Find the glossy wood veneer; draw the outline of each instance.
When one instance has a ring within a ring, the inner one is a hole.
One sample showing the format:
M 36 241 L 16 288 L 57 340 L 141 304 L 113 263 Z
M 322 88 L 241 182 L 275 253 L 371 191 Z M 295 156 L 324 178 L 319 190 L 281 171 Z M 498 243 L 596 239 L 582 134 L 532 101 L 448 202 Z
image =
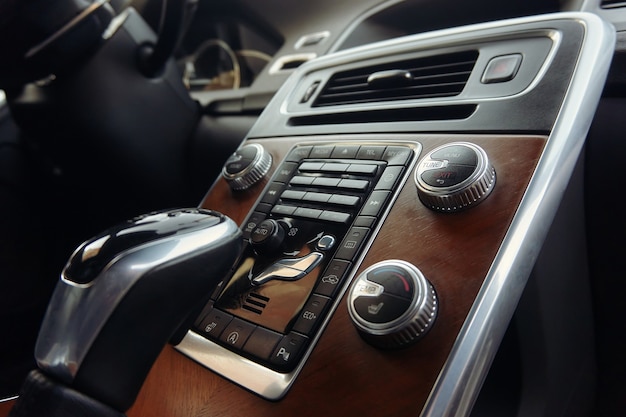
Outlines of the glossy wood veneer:
M 439 314 L 434 326 L 424 339 L 414 346 L 400 350 L 382 351 L 369 346 L 359 337 L 350 321 L 344 299 L 340 305 L 292 388 L 282 400 L 275 402 L 265 400 L 233 384 L 167 346 L 153 367 L 135 404 L 128 412 L 129 417 L 252 416 L 403 416 L 419 414 L 446 359 L 491 264 L 529 181 L 545 143 L 545 138 L 537 136 L 486 136 L 402 135 L 393 137 L 399 140 L 415 140 L 423 145 L 422 155 L 439 145 L 454 141 L 470 141 L 484 148 L 497 171 L 496 189 L 484 202 L 469 210 L 454 214 L 440 214 L 427 209 L 419 202 L 411 173 L 360 267 L 359 272 L 382 259 L 403 259 L 416 265 L 433 284 L 439 297 Z M 223 179 L 218 179 L 200 206 L 222 212 L 241 224 L 266 184 L 262 183 L 245 192 L 232 193 Z M 259 140 L 274 158 L 274 170 L 296 140 L 292 138 Z M 337 140 L 341 137 L 305 138 L 297 139 L 308 142 Z M 379 140 L 380 136 L 375 137 L 362 136 L 356 140 Z M 0 415 L 6 415 L 7 404 L 0 404 Z
M 376 262 L 387 259 L 403 259 L 416 265 L 434 285 L 440 300 L 439 316 L 430 333 L 414 347 L 394 351 L 381 351 L 366 344 L 357 334 L 348 316 L 345 299 L 341 303 L 301 373 L 286 397 L 277 402 L 266 401 L 214 374 L 169 347 L 164 350 L 153 368 L 135 405 L 128 413 L 130 417 L 149 416 L 314 416 L 333 415 L 390 416 L 418 415 L 425 402 L 490 266 L 524 192 L 545 143 L 543 137 L 465 136 L 433 136 L 396 137 L 420 141 L 423 146 L 422 155 L 437 146 L 452 141 L 470 141 L 484 148 L 497 171 L 497 185 L 490 197 L 474 208 L 457 214 L 440 214 L 427 209 L 418 201 L 412 176 L 407 181 L 359 269 L 362 270 Z M 219 180 L 202 202 L 202 206 L 221 211 L 241 224 L 262 190 L 263 183 L 244 193 L 233 194 L 224 181 Z M 294 143 L 293 139 L 266 139 L 259 141 L 279 162 Z M 323 137 L 327 141 L 339 138 Z M 314 138 L 300 138 L 308 142 Z

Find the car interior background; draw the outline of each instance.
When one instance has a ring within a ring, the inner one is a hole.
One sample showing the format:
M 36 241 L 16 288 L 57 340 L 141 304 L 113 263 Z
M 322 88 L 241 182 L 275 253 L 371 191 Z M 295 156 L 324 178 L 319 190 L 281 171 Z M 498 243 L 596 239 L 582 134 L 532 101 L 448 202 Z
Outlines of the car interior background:
M 24 51 L 37 55 L 41 34 L 62 14 L 44 1 L 0 1 L 0 55 L 0 129 L 0 399 L 14 399 L 28 372 L 37 367 L 33 352 L 48 303 L 68 259 L 81 243 L 120 222 L 151 211 L 191 206 L 221 212 L 238 223 L 246 241 L 239 265 L 195 311 L 192 323 L 158 359 L 128 415 L 282 415 L 345 414 L 519 416 L 559 415 L 614 416 L 625 411 L 624 257 L 626 225 L 619 216 L 625 104 L 626 82 L 626 3 L 606 0 L 494 1 L 423 0 L 219 1 L 71 1 L 80 11 L 96 4 L 97 48 L 84 50 L 77 59 L 51 59 L 41 75 L 39 62 L 20 61 Z M 384 303 L 359 305 L 359 287 L 386 295 L 392 281 L 371 281 L 386 268 L 420 299 L 431 321 L 411 336 L 408 348 L 364 318 L 376 318 Z M 409 79 L 429 66 L 437 69 L 425 79 L 446 74 L 460 90 L 414 94 Z M 155 73 L 130 53 L 168 37 L 173 49 Z M 450 197 L 464 199 L 466 190 L 479 195 L 480 205 L 446 207 Z M 505 78 L 487 79 L 492 62 L 513 66 Z M 444 181 L 471 166 L 467 189 Z M 242 159 L 260 170 L 252 180 L 238 170 Z M 227 337 L 235 322 L 248 339 L 241 341 Z M 0 415 L 8 414 L 14 400 L 0 402 Z M 374 98 L 358 90 L 360 82 L 373 90 Z M 111 40 L 123 32 L 127 39 L 118 46 Z M 105 28 L 118 30 L 102 41 Z

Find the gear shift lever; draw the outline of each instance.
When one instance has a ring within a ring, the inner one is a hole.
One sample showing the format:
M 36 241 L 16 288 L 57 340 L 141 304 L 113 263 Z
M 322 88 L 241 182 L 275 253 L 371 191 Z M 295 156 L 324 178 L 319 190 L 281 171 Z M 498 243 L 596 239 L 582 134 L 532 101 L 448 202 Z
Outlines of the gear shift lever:
M 71 257 L 64 270 L 50 302 L 36 345 L 35 354 L 41 372 L 76 391 L 122 412 L 131 406 L 153 362 L 172 335 L 186 320 L 194 308 L 207 298 L 215 283 L 227 273 L 239 256 L 243 243 L 240 230 L 232 220 L 217 213 L 199 209 L 188 209 L 154 213 L 139 217 L 110 229 L 80 246 Z

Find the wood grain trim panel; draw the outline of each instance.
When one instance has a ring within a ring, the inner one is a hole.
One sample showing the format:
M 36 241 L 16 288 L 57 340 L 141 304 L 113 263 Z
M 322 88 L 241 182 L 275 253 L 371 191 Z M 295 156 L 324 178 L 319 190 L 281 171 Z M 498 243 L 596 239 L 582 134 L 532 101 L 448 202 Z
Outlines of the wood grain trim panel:
M 318 416 L 323 415 L 402 416 L 419 414 L 446 359 L 513 217 L 543 149 L 546 138 L 538 136 L 454 135 L 395 135 L 390 139 L 419 141 L 423 146 L 422 155 L 442 144 L 454 141 L 469 141 L 484 148 L 498 173 L 496 187 L 487 200 L 470 210 L 454 214 L 440 214 L 427 209 L 419 202 L 411 174 L 359 268 L 359 272 L 376 262 L 388 259 L 401 259 L 415 264 L 433 284 L 439 297 L 439 315 L 430 333 L 415 346 L 401 350 L 383 351 L 373 348 L 361 340 L 350 321 L 344 299 L 340 305 L 294 385 L 284 399 L 276 402 L 267 401 L 237 386 L 197 364 L 168 346 L 163 351 L 153 367 L 135 404 L 128 412 L 129 417 L 163 416 L 174 417 L 205 416 Z M 241 224 L 264 188 L 265 181 L 244 192 L 232 193 L 225 181 L 218 179 L 200 205 L 222 212 Z M 296 141 L 336 141 L 343 137 L 304 137 L 296 139 L 268 139 L 260 141 L 274 158 L 274 169 Z M 359 140 L 381 140 L 381 135 L 353 137 Z M 0 415 L 6 415 L 10 402 L 0 405 Z
M 236 416 L 240 415 L 277 416 L 361 415 L 366 416 L 417 415 L 425 402 L 504 236 L 544 147 L 545 138 L 536 136 L 413 136 L 409 139 L 421 142 L 424 148 L 422 155 L 437 146 L 452 141 L 470 141 L 484 148 L 497 171 L 497 185 L 490 197 L 474 208 L 457 214 L 439 214 L 426 209 L 418 200 L 412 178 L 408 180 L 373 243 L 359 270 L 385 259 L 403 259 L 416 265 L 434 285 L 440 300 L 439 316 L 431 332 L 418 344 L 410 348 L 393 351 L 380 351 L 363 342 L 350 322 L 345 302 L 341 303 L 293 387 L 283 400 L 276 402 L 266 401 L 225 380 L 168 347 L 164 350 L 151 372 L 129 416 Z M 261 184 L 246 192 L 233 195 L 224 181 L 218 180 L 202 202 L 202 206 L 223 212 L 239 223 L 244 220 L 265 184 Z M 293 139 L 269 139 L 260 141 L 273 156 L 275 161 L 280 161 L 294 143 Z M 326 141 L 340 138 L 323 137 Z M 315 138 L 299 138 L 308 142 Z M 357 137 L 362 140 L 373 138 Z

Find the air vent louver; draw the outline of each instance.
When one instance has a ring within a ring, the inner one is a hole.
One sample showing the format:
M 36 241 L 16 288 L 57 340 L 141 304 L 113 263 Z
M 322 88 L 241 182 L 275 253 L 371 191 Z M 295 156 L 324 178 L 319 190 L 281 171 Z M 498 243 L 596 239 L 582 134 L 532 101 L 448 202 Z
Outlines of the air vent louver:
M 601 3 L 601 8 L 608 9 L 619 8 L 626 7 L 626 1 L 624 0 L 602 0 Z
M 399 100 L 448 97 L 459 95 L 465 86 L 478 57 L 478 51 L 467 51 L 456 53 L 398 61 L 340 72 L 333 75 L 312 105 L 315 107 L 348 104 L 367 103 L 394 100 Z

